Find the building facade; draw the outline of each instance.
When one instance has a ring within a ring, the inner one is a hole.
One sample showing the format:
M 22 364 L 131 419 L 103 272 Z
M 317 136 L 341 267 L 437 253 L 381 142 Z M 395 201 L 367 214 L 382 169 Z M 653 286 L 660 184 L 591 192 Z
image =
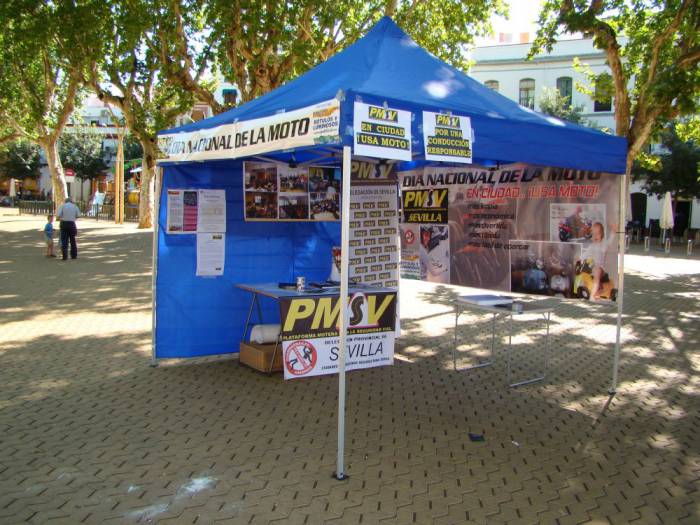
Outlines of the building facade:
M 488 87 L 521 104 L 539 111 L 539 103 L 546 90 L 558 90 L 560 94 L 569 98 L 574 106 L 582 107 L 582 116 L 595 127 L 615 131 L 614 99 L 595 101 L 593 97 L 578 90 L 577 84 L 588 87 L 589 83 L 584 69 L 596 75 L 611 73 L 604 53 L 594 47 L 592 39 L 582 38 L 558 41 L 550 53 L 538 55 L 531 60 L 526 60 L 531 46 L 528 34 L 521 34 L 518 43 L 501 43 L 477 47 L 472 52 L 473 65 L 469 72 L 471 76 Z M 654 221 L 658 221 L 661 215 L 661 199 L 645 193 L 641 183 L 633 183 L 631 187 L 632 218 L 647 228 L 654 230 Z M 700 200 L 680 201 L 676 206 L 677 224 L 673 232 L 680 237 L 687 228 L 700 229 Z M 581 67 L 573 67 L 577 60 Z

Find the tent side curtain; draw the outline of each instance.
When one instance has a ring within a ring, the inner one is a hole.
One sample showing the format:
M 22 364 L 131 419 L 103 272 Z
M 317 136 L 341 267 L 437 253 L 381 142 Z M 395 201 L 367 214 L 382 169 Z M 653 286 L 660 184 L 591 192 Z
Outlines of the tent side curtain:
M 177 358 L 236 353 L 241 339 L 251 299 L 250 294 L 235 287 L 235 283 L 278 282 L 292 282 L 297 274 L 312 280 L 325 280 L 330 272 L 332 246 L 340 243 L 340 223 L 317 223 L 243 222 L 243 164 L 239 161 L 216 162 L 164 165 L 158 215 L 158 246 L 156 296 L 156 358 Z M 215 278 L 196 277 L 196 234 L 166 234 L 168 189 L 222 189 L 226 191 L 226 214 L 225 267 L 223 276 Z M 262 300 L 263 322 L 279 322 L 278 304 L 268 300 Z M 259 322 L 255 313 L 254 322 Z

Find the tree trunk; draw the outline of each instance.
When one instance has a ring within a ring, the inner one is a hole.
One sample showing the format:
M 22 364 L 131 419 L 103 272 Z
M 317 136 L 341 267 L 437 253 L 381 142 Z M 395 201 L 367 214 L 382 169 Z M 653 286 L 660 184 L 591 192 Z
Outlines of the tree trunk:
M 152 217 L 153 217 L 154 195 L 154 178 L 156 155 L 155 141 L 152 139 L 141 141 L 143 149 L 143 154 L 141 178 L 140 198 L 139 203 L 139 221 L 138 228 L 151 228 L 153 224 Z
M 40 141 L 40 145 L 44 151 L 51 177 L 53 194 L 52 198 L 56 209 L 63 204 L 68 194 L 66 181 L 58 150 L 57 140 L 53 140 L 50 138 L 46 138 Z

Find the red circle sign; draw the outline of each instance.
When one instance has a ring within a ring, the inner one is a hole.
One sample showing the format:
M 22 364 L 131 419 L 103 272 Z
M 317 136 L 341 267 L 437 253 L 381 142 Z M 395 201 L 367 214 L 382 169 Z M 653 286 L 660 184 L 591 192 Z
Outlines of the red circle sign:
M 410 230 L 406 230 L 404 234 L 405 240 L 407 244 L 412 244 L 415 240 L 415 236 L 413 231 L 409 229 Z
M 284 357 L 285 367 L 290 374 L 299 376 L 304 375 L 311 371 L 315 367 L 317 360 L 317 352 L 313 345 L 308 341 L 300 340 L 292 343 L 285 352 Z

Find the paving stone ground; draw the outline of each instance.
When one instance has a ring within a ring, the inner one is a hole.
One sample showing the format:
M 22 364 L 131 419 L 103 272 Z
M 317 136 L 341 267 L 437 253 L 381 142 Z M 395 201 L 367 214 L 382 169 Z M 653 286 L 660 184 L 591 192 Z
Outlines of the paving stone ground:
M 249 370 L 230 358 L 168 363 L 150 369 L 150 232 L 86 220 L 80 223 L 80 259 L 66 262 L 44 259 L 39 231 L 43 220 L 1 210 L 0 219 L 0 523 L 347 524 L 453 524 L 700 523 L 700 259 L 678 252 L 668 259 L 658 252 L 630 256 L 618 394 L 609 398 L 615 316 L 610 307 L 570 302 L 558 303 L 552 324 L 550 373 L 545 382 L 513 389 L 506 386 L 504 350 L 497 350 L 495 366 L 464 372 L 452 371 L 454 288 L 403 280 L 401 306 L 403 335 L 397 344 L 395 366 L 348 373 L 346 482 L 335 481 L 337 378 L 323 377 L 288 382 Z M 490 338 L 490 318 L 470 313 L 460 319 L 459 365 L 474 363 L 485 354 Z M 517 374 L 529 374 L 543 344 L 542 326 L 535 318 L 515 323 L 514 358 Z M 468 433 L 483 434 L 485 441 L 470 441 Z

